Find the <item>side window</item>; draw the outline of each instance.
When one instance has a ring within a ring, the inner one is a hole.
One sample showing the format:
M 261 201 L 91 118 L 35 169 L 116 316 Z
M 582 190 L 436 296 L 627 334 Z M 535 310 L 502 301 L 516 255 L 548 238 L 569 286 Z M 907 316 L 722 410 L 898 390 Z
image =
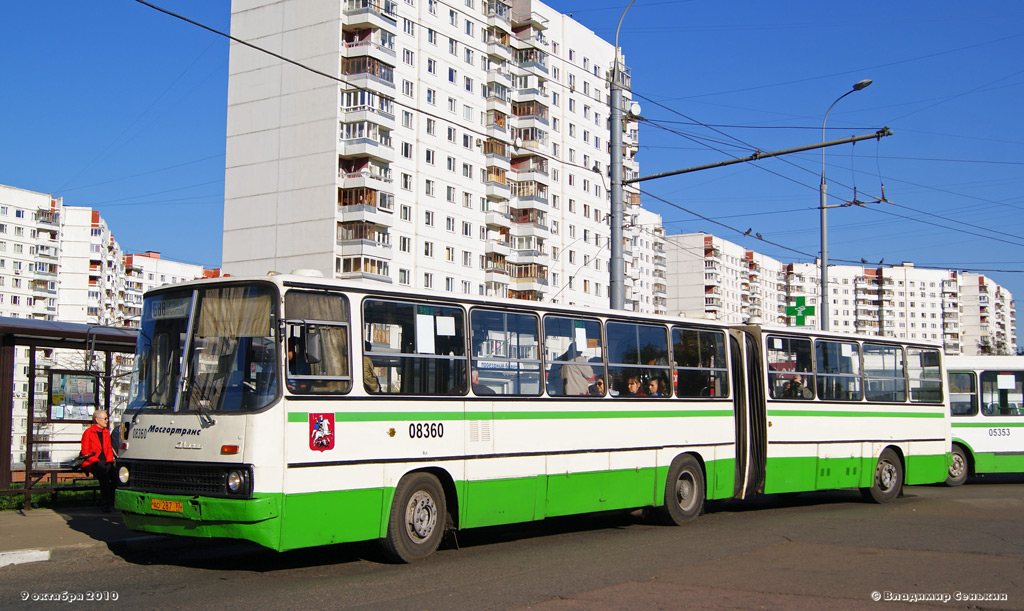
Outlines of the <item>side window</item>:
M 983 371 L 980 376 L 981 402 L 983 414 L 989 416 L 1024 416 L 1024 372 L 1009 372 Z
M 608 322 L 606 326 L 608 339 L 609 383 L 612 396 L 625 397 L 660 397 L 671 396 L 672 392 L 668 380 L 670 369 L 668 355 L 668 336 L 666 328 L 662 326 L 615 322 Z
M 607 393 L 606 382 L 607 378 L 604 368 L 601 335 L 601 326 L 599 320 L 572 318 L 557 316 L 546 316 L 544 321 L 545 352 L 547 365 L 546 378 L 547 393 L 552 396 L 603 396 Z
M 473 309 L 470 314 L 471 324 L 472 365 L 471 384 L 474 395 L 519 395 L 536 396 L 541 394 L 541 364 L 539 356 L 539 328 L 537 316 L 530 314 L 479 309 Z
M 904 376 L 903 348 L 893 346 L 865 343 L 863 347 L 865 396 L 868 401 L 885 402 L 906 402 L 906 380 Z
M 831 401 L 862 401 L 860 348 L 858 343 L 823 340 L 816 340 L 816 351 L 817 392 L 820 399 Z
M 909 385 L 910 397 L 911 402 L 942 403 L 943 393 L 939 351 L 916 348 L 907 348 L 907 373 Z
M 287 367 L 287 387 L 292 393 L 316 394 L 348 393 L 351 389 L 350 354 L 349 302 L 345 296 L 311 292 L 289 291 L 285 296 Z
M 363 329 L 364 371 L 364 386 L 369 393 L 436 395 L 462 394 L 466 385 L 465 320 L 463 311 L 455 307 L 382 300 L 367 299 L 363 305 Z
M 730 394 L 725 351 L 726 342 L 724 333 L 719 331 L 689 329 L 676 327 L 672 331 L 673 354 L 675 363 L 676 393 L 678 397 L 694 398 L 703 397 L 726 397 Z
M 978 412 L 977 391 L 975 374 L 968 372 L 949 372 L 948 376 L 949 382 L 951 416 L 975 416 Z
M 766 346 L 770 391 L 771 397 L 800 400 L 809 400 L 814 398 L 814 379 L 812 375 L 812 361 L 811 340 L 803 338 L 768 336 Z

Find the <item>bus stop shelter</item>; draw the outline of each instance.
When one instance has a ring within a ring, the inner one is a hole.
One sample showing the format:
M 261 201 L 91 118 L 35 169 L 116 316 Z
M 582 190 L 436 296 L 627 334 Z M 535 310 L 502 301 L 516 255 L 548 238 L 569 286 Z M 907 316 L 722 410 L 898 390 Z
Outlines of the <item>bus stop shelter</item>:
M 0 317 L 0 495 L 25 494 L 25 509 L 31 508 L 31 493 L 52 492 L 56 489 L 58 472 L 67 469 L 55 464 L 34 464 L 39 424 L 49 423 L 53 417 L 66 418 L 63 405 L 51 412 L 54 366 L 37 363 L 37 351 L 42 350 L 62 350 L 77 351 L 83 356 L 78 367 L 60 373 L 61 378 L 87 383 L 95 381 L 93 409 L 110 409 L 116 355 L 134 354 L 137 330 L 82 324 Z M 27 365 L 27 387 L 24 466 L 15 478 L 12 457 L 12 437 L 14 433 L 16 384 L 17 348 L 27 348 L 27 358 L 21 362 Z M 38 401 L 37 380 L 45 375 L 47 395 L 44 402 Z M 67 422 L 84 422 L 84 410 L 80 415 L 66 417 Z

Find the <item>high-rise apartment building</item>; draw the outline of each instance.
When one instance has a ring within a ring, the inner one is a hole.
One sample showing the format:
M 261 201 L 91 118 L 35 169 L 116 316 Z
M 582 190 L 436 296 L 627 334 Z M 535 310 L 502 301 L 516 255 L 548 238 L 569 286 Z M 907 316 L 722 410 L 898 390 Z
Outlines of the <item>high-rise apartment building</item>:
M 1014 354 L 1016 345 L 1015 307 L 1011 293 L 986 276 L 951 270 L 917 268 L 911 263 L 888 266 L 831 265 L 829 274 L 830 330 L 941 344 L 947 354 Z M 715 236 L 698 233 L 668 236 L 668 312 L 738 322 L 759 319 L 766 324 L 800 325 L 819 329 L 820 279 L 818 263 L 783 263 Z M 795 311 L 806 312 L 804 316 L 794 316 Z M 815 308 L 802 310 L 798 306 Z
M 609 151 L 609 82 L 615 48 L 567 16 L 532 0 L 466 0 L 454 4 L 428 0 L 256 0 L 233 5 L 232 35 L 324 73 L 320 75 L 234 42 L 230 49 L 223 269 L 236 276 L 313 267 L 328 277 L 355 278 L 460 294 L 489 295 L 576 304 L 608 305 L 610 248 L 608 173 L 611 153 L 625 157 L 625 177 L 636 176 L 637 123 L 625 122 L 623 151 Z M 627 216 L 639 209 L 639 193 L 631 186 L 626 193 Z M 631 294 L 629 305 L 654 304 L 650 296 Z M 620 76 L 628 98 L 629 70 L 623 68 Z M 628 247 L 641 234 L 626 235 Z
M 111 230 L 98 211 L 87 207 L 64 206 L 60 197 L 0 185 L 0 316 L 117 327 L 138 327 L 141 314 L 142 292 L 155 286 L 217 274 L 217 270 L 205 270 L 200 266 L 162 260 L 157 253 L 124 256 Z M 15 463 L 24 461 L 29 374 L 29 348 L 19 347 L 15 355 L 12 454 Z M 79 369 L 86 366 L 83 355 L 61 350 L 51 350 L 36 355 L 37 368 Z M 127 396 L 129 378 L 118 374 L 130 373 L 131 359 L 128 354 L 115 358 L 112 394 L 121 399 Z M 55 424 L 38 435 L 67 440 L 82 434 L 80 425 Z M 46 410 L 46 381 L 36 377 L 36 408 Z M 74 455 L 78 448 L 66 446 L 65 454 Z
M 770 324 L 785 324 L 785 310 L 787 291 L 787 269 L 783 263 L 713 235 L 702 233 L 667 235 L 668 280 L 667 285 L 667 313 L 721 320 L 729 322 L 749 322 L 755 320 Z M 800 289 L 794 288 L 794 295 L 801 295 Z
M 961 293 L 960 322 L 962 330 L 963 354 L 1014 354 L 1017 343 L 1014 300 L 1009 292 L 986 276 L 972 273 L 960 273 L 958 280 Z

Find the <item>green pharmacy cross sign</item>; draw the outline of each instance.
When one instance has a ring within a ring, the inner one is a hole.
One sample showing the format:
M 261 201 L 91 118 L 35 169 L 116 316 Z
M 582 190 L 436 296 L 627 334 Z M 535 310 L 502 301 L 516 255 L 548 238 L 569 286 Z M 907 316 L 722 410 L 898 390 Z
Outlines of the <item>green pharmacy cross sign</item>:
M 786 315 L 794 317 L 796 326 L 805 326 L 805 316 L 813 316 L 815 313 L 815 306 L 807 306 L 805 303 L 805 297 L 797 297 L 795 300 L 795 306 L 786 306 Z

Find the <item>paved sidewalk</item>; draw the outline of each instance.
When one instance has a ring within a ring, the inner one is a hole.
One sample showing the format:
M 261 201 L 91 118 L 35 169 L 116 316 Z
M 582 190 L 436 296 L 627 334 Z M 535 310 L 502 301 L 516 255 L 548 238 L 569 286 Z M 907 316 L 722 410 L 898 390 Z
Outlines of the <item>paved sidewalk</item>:
M 93 550 L 108 549 L 137 542 L 151 541 L 164 538 L 131 531 L 125 526 L 119 512 L 104 513 L 93 506 L 55 509 L 33 509 L 28 511 L 14 510 L 0 512 L 0 568 L 5 565 L 48 560 L 55 555 L 83 553 Z

